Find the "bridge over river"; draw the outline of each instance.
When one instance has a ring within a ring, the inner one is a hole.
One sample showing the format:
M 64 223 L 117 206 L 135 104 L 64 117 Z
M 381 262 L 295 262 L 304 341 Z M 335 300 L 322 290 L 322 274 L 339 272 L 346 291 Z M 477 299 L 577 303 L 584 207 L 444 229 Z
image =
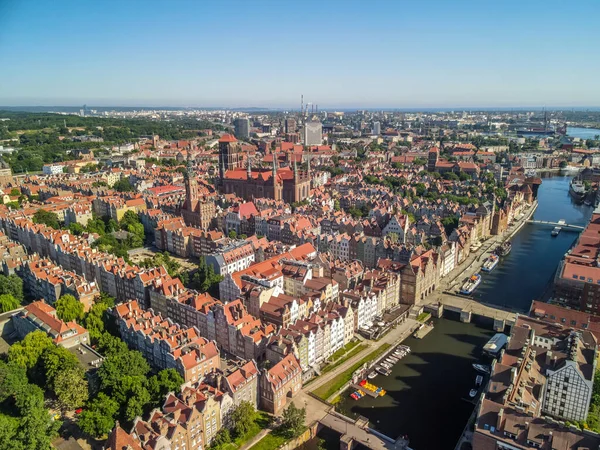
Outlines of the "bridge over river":
M 537 220 L 531 220 L 531 219 L 526 222 L 528 223 L 544 225 L 556 227 L 560 227 L 562 230 L 569 231 L 576 231 L 578 232 L 584 230 L 583 226 L 568 224 L 566 223 L 556 222 Z

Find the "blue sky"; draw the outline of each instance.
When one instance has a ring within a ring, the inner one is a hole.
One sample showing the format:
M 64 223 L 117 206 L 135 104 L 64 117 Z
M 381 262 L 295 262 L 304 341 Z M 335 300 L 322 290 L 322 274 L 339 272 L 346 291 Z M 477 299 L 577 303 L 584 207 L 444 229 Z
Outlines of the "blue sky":
M 298 108 L 300 96 L 324 109 L 339 107 L 435 107 L 600 106 L 600 25 L 600 0 L 557 1 L 377 0 L 366 1 L 308 0 L 160 0 L 0 0 L 0 105 L 47 105 L 144 106 L 161 105 L 184 106 L 261 106 Z

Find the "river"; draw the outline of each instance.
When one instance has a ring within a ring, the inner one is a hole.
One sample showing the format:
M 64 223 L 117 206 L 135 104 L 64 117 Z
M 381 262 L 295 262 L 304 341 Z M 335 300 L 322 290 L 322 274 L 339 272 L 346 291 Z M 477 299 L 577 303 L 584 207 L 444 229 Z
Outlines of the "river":
M 468 392 L 473 387 L 476 373 L 470 365 L 481 358 L 481 348 L 493 334 L 491 324 L 484 319 L 468 324 L 460 323 L 452 313 L 445 313 L 447 318 L 435 320 L 435 329 L 421 341 L 411 337 L 405 342 L 413 351 L 398 363 L 389 377 L 377 376 L 372 383 L 387 390 L 386 396 L 375 399 L 368 397 L 355 401 L 348 397 L 352 390 L 344 392 L 336 409 L 350 416 L 362 415 L 368 418 L 372 427 L 394 438 L 401 434 L 409 435 L 411 447 L 417 450 L 453 450 L 475 406 L 468 398 Z M 532 299 L 540 298 L 554 274 L 559 261 L 577 237 L 577 233 L 563 231 L 556 238 L 550 235 L 552 227 L 527 223 L 513 239 L 512 252 L 489 274 L 483 274 L 484 281 L 476 292 L 475 298 L 485 302 L 509 307 L 516 310 L 527 311 Z M 538 192 L 539 205 L 533 219 L 556 221 L 564 218 L 567 223 L 585 225 L 591 216 L 592 208 L 574 203 L 568 193 L 570 177 L 546 176 Z
M 594 139 L 596 136 L 600 136 L 600 129 L 589 128 L 575 127 L 568 127 L 567 131 L 567 135 L 573 137 L 584 139 Z
M 556 237 L 551 236 L 552 227 L 538 224 L 525 224 L 512 241 L 512 252 L 507 256 L 502 258 L 497 267 L 490 274 L 482 274 L 484 280 L 472 297 L 480 301 L 509 308 L 516 311 L 528 311 L 531 301 L 535 299 L 540 299 L 554 276 L 558 262 L 570 247 L 578 236 L 577 232 L 563 231 Z M 585 205 L 577 205 L 569 195 L 569 184 L 571 177 L 555 176 L 544 177 L 538 193 L 538 207 L 534 214 L 533 219 L 557 222 L 563 218 L 568 224 L 585 225 L 589 221 L 593 208 Z

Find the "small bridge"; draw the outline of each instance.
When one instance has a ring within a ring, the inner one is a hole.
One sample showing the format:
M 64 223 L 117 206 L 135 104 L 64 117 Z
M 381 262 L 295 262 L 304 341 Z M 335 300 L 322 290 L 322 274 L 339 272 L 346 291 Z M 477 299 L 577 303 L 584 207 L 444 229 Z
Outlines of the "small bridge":
M 550 226 L 557 227 L 561 227 L 561 229 L 567 231 L 567 230 L 574 231 L 580 231 L 584 230 L 585 227 L 576 225 L 574 225 L 563 223 L 547 221 L 537 220 L 528 220 L 527 223 L 537 224 Z

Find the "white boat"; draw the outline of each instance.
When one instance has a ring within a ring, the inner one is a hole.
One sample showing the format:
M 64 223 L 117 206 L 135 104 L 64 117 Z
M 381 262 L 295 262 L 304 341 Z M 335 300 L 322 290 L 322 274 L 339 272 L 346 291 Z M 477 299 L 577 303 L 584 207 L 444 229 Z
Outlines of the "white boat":
M 396 348 L 403 350 L 404 350 L 409 353 L 411 352 L 411 350 L 409 346 L 405 345 L 400 345 Z
M 367 377 L 369 379 L 373 379 L 379 374 L 375 371 L 372 371 L 374 372 L 369 373 Z
M 391 370 L 392 365 L 388 363 L 384 362 L 381 362 L 380 365 L 385 368 L 389 370 L 390 368 Z
M 396 363 L 399 361 L 399 360 L 400 359 L 393 356 L 389 356 L 389 358 L 392 362 L 393 363 L 395 364 Z
M 402 357 L 406 356 L 406 353 L 404 352 L 395 351 L 393 354 L 393 356 L 399 359 L 404 358 Z
M 463 286 L 460 291 L 460 293 L 464 295 L 468 295 L 472 294 L 474 290 L 478 287 L 481 282 L 481 276 L 480 274 L 476 274 L 472 276 L 471 276 Z
M 489 366 L 487 366 L 480 364 L 472 364 L 473 368 L 478 371 L 483 373 L 488 374 L 490 373 L 490 369 Z
M 471 389 L 469 393 L 469 395 L 472 399 L 473 398 L 477 395 L 477 389 Z
M 391 374 L 391 371 L 385 367 L 377 366 L 375 369 L 378 373 L 382 375 L 387 376 Z
M 482 267 L 482 271 L 489 272 L 491 272 L 497 265 L 499 261 L 499 257 L 495 254 L 491 254 L 485 261 Z
M 562 229 L 561 227 L 557 226 L 556 228 L 555 226 L 551 232 L 551 236 L 558 236 L 558 235 Z
M 394 360 L 391 358 L 389 357 L 384 360 L 387 364 L 394 365 L 397 361 L 397 359 L 394 363 Z
M 476 386 L 480 386 L 482 384 L 483 380 L 483 376 L 481 375 L 477 375 L 475 380 Z

